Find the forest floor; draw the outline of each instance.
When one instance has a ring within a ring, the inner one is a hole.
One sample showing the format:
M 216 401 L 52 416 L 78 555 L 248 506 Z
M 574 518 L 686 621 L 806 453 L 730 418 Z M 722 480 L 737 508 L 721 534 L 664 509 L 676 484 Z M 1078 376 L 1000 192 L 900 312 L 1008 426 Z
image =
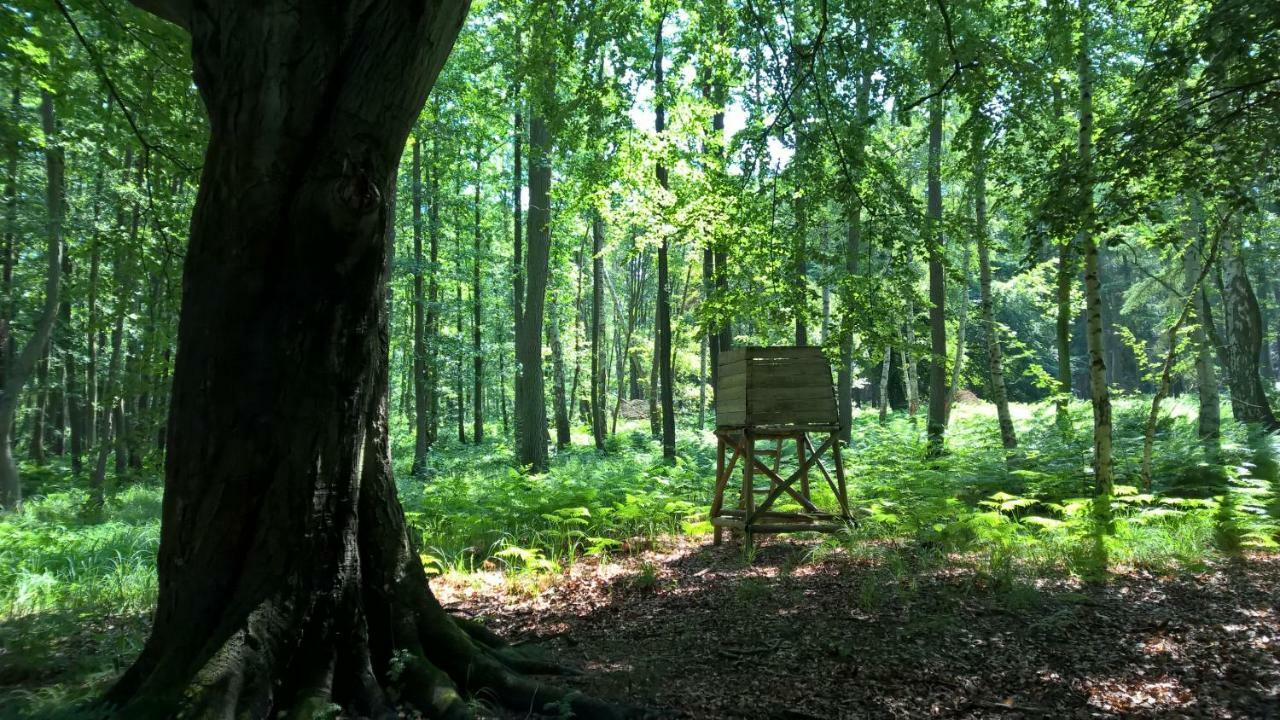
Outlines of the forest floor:
M 669 709 L 676 717 L 799 720 L 859 718 L 1280 718 L 1280 555 L 1254 552 L 1200 569 L 1163 574 L 1118 568 L 1102 581 L 1087 583 L 1072 578 L 1015 580 L 993 576 L 954 558 L 948 564 L 901 562 L 897 552 L 852 554 L 837 550 L 816 556 L 817 543 L 783 538 L 765 540 L 749 564 L 732 541 L 716 548 L 705 537 L 665 539 L 630 557 L 578 562 L 537 595 L 516 588 L 497 572 L 438 578 L 432 586 L 450 609 L 479 618 L 515 642 L 527 644 L 585 672 L 559 681 L 596 695 Z

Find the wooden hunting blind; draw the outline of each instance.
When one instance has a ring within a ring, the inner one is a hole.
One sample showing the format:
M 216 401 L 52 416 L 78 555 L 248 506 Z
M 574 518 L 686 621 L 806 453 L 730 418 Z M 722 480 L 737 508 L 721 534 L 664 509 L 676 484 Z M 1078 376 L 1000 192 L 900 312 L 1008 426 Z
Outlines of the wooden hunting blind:
M 840 428 L 830 364 L 818 347 L 746 347 L 721 352 L 715 389 L 717 452 L 717 475 L 710 516 L 716 545 L 721 542 L 724 527 L 744 533 L 745 544 L 750 546 L 754 533 L 775 533 L 805 531 L 830 532 L 843 527 L 850 517 L 839 437 Z M 810 471 L 816 469 L 826 481 L 839 507 L 834 511 L 821 510 L 813 503 L 810 491 Z M 786 478 L 779 475 L 786 441 L 795 443 L 795 469 Z M 737 470 L 741 470 L 737 508 L 725 508 L 724 495 Z M 797 512 L 773 509 L 784 496 L 799 506 Z M 759 441 L 772 442 L 772 447 L 757 447 Z M 825 456 L 833 463 L 830 471 L 823 461 Z M 759 478 L 767 479 L 767 485 L 756 486 Z M 768 465 L 760 456 L 773 460 Z

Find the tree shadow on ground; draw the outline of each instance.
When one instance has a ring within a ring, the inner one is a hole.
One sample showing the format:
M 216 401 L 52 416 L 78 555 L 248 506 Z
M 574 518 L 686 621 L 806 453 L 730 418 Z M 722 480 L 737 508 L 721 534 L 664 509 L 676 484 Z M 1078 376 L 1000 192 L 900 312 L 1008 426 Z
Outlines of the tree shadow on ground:
M 538 598 L 477 594 L 460 604 L 502 632 L 587 671 L 572 681 L 585 692 L 659 705 L 683 717 L 802 720 L 814 718 L 1145 717 L 1280 717 L 1280 595 L 1280 557 L 1254 554 L 1201 573 L 1161 576 L 1137 572 L 1111 576 L 1105 583 L 1085 585 L 1069 580 L 1009 580 L 946 564 L 888 564 L 871 556 L 813 555 L 816 544 L 789 539 L 766 539 L 749 565 L 732 543 L 715 548 L 700 538 L 604 568 L 579 568 Z

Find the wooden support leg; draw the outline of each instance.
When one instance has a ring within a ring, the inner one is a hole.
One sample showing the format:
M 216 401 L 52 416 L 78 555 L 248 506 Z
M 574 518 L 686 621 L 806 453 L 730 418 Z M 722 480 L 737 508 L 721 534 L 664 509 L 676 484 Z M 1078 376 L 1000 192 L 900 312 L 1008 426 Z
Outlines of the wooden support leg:
M 795 437 L 798 467 L 801 469 L 800 486 L 801 486 L 800 492 L 803 497 L 807 499 L 811 499 L 810 492 L 808 472 L 805 462 L 805 455 L 807 436 L 805 433 L 800 433 Z
M 725 485 L 725 459 L 726 443 L 724 437 L 717 434 L 717 450 L 715 487 L 710 510 L 710 518 L 716 518 L 720 513 L 723 506 L 723 496 Z M 717 526 L 713 532 L 713 545 L 721 545 L 723 530 Z
M 834 464 L 838 489 L 837 496 L 843 515 L 846 519 L 850 517 L 846 482 L 842 458 L 841 443 L 838 437 L 833 436 L 832 451 L 834 455 Z
M 775 474 L 779 473 L 784 438 L 776 438 L 773 456 L 774 457 L 772 470 Z
M 749 551 L 753 546 L 753 537 L 751 526 L 754 519 L 754 479 L 755 437 L 748 431 L 745 436 L 746 455 L 751 461 L 744 463 L 742 490 L 742 499 L 744 514 L 744 526 L 743 539 L 744 550 Z

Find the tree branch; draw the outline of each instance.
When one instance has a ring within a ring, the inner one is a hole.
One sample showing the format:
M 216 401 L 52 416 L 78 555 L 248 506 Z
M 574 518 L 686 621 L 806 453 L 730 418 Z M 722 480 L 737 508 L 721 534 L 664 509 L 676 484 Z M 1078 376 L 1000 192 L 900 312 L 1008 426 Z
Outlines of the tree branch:
M 946 42 L 952 58 L 953 69 L 948 77 L 939 88 L 907 105 L 905 110 L 909 111 L 930 100 L 945 93 L 963 71 L 975 68 L 981 64 L 976 60 L 961 64 L 957 55 L 951 18 L 945 0 L 934 0 L 943 19 Z
M 189 23 L 190 3 L 185 0 L 129 0 L 132 5 L 154 16 L 174 24 L 185 30 L 190 30 Z

